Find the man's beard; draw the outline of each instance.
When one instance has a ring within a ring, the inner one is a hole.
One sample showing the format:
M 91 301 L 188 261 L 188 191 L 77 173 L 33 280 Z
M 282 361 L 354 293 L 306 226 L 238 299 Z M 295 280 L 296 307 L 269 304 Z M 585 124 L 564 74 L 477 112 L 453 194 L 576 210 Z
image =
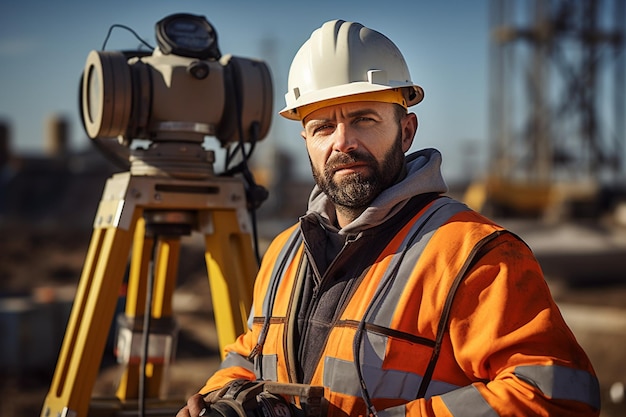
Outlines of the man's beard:
M 401 143 L 401 134 L 398 134 L 397 139 L 386 153 L 381 164 L 370 154 L 359 150 L 347 153 L 339 153 L 328 160 L 322 173 L 312 165 L 313 177 L 320 188 L 336 206 L 354 210 L 362 209 L 366 207 L 383 191 L 395 183 L 403 168 L 405 161 Z M 347 164 L 365 163 L 370 170 L 363 172 L 356 172 L 344 176 L 339 180 L 333 179 L 336 169 Z

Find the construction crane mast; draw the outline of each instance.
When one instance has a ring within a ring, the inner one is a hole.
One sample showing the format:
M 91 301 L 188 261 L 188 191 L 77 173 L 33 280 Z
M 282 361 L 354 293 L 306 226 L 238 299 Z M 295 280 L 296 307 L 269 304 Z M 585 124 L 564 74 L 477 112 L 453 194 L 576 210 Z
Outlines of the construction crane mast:
M 575 208 L 595 211 L 603 209 L 625 180 L 625 61 L 624 40 L 626 23 L 626 0 L 492 0 L 490 4 L 490 21 L 491 35 L 489 59 L 490 83 L 490 166 L 484 194 L 486 204 L 504 213 L 540 215 L 553 214 L 574 214 Z

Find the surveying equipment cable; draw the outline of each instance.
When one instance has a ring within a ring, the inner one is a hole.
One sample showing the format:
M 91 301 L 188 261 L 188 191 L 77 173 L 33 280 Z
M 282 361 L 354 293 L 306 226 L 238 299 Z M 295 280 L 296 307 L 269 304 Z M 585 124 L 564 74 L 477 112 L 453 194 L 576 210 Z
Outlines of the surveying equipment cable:
M 154 267 L 156 254 L 159 238 L 158 234 L 153 234 L 153 242 L 150 259 L 148 267 L 146 295 L 144 311 L 142 334 L 142 353 L 140 357 L 140 370 L 141 374 L 138 383 L 138 417 L 145 417 L 145 399 L 146 372 L 149 347 L 149 338 L 150 334 L 149 330 L 151 323 L 151 313 L 153 296 L 154 274 Z
M 236 125 L 239 138 L 237 147 L 238 147 L 242 157 L 241 171 L 248 186 L 248 210 L 250 215 L 252 227 L 255 254 L 258 266 L 261 264 L 261 258 L 259 250 L 258 234 L 256 216 L 256 210 L 260 202 L 249 200 L 256 200 L 256 191 L 259 187 L 256 183 L 248 165 L 248 160 L 255 148 L 258 138 L 258 123 L 252 123 L 251 133 L 250 148 L 246 153 L 242 119 L 242 104 L 241 99 L 242 95 L 241 86 L 236 71 L 233 71 L 234 96 L 236 113 Z
M 133 29 L 125 25 L 119 24 L 114 24 L 110 26 L 104 41 L 101 49 L 104 51 L 106 47 L 106 45 L 114 28 L 121 28 L 126 30 L 132 33 L 139 42 L 151 50 L 152 50 L 156 49 L 146 41 L 139 36 Z

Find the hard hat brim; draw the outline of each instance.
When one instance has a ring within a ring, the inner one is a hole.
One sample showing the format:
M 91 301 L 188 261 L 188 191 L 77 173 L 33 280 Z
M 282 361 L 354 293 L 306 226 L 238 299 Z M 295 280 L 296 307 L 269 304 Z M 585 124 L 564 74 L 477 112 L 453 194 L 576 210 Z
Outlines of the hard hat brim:
M 406 90 L 407 102 L 407 107 L 415 105 L 422 101 L 424 94 L 423 90 L 420 86 L 404 83 L 397 83 L 397 85 L 380 85 L 367 82 L 353 82 L 353 83 L 336 86 L 329 88 L 313 91 L 295 98 L 295 92 L 290 92 L 285 95 L 286 102 L 291 103 L 281 110 L 279 114 L 284 117 L 291 120 L 301 120 L 302 118 L 297 109 L 304 106 L 325 101 L 334 100 L 341 97 L 346 97 L 354 96 L 354 101 L 360 101 L 359 94 L 368 93 L 387 90 L 395 88 L 402 88 Z

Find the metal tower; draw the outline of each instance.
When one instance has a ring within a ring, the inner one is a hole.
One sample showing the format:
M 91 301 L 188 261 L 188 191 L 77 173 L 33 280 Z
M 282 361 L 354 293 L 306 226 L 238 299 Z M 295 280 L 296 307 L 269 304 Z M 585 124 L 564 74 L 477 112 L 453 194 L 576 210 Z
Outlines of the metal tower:
M 599 193 L 616 186 L 625 179 L 625 60 L 624 46 L 626 13 L 626 0 L 491 0 L 490 9 L 491 40 L 490 45 L 490 124 L 489 128 L 491 156 L 490 178 L 487 188 L 487 199 L 502 207 L 516 208 L 520 211 L 539 213 L 572 200 L 598 200 Z

